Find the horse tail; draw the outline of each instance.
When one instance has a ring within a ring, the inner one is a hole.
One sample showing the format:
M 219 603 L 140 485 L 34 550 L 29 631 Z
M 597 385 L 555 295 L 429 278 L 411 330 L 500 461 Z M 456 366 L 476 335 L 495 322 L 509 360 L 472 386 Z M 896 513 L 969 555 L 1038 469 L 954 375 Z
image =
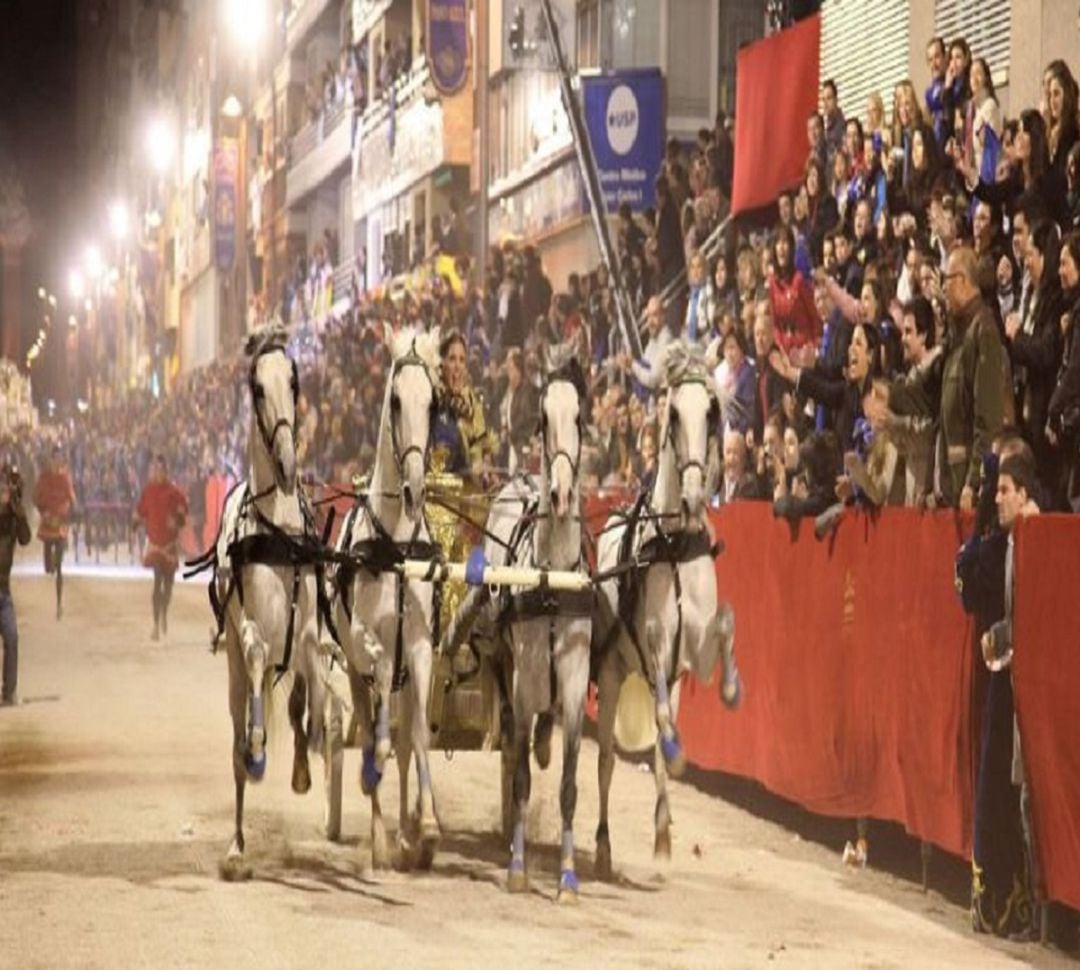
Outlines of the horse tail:
M 449 623 L 440 645 L 441 650 L 452 656 L 457 651 L 468 636 L 478 615 L 490 599 L 489 586 L 472 586 Z

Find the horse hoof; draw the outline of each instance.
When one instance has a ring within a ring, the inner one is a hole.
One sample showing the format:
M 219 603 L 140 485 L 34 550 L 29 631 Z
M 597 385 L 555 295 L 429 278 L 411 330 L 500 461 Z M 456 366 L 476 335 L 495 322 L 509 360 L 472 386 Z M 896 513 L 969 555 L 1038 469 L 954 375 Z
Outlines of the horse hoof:
M 654 844 L 654 859 L 669 861 L 671 857 L 671 849 L 672 851 L 670 831 L 664 830 L 656 833 Z
M 372 843 L 371 856 L 371 861 L 372 869 L 376 871 L 385 871 L 390 869 L 390 859 L 388 849 L 384 838 L 380 839 L 376 838 Z
M 660 742 L 661 751 L 669 774 L 672 778 L 679 778 L 684 773 L 686 765 L 685 756 L 680 742 L 676 735 L 669 738 L 662 736 Z
M 243 856 L 230 854 L 219 863 L 219 874 L 221 879 L 226 882 L 241 882 L 250 880 L 252 876 L 252 869 Z
M 599 881 L 610 882 L 613 876 L 612 858 L 610 844 L 602 843 L 597 846 L 595 861 L 595 876 Z
M 510 893 L 516 894 L 528 892 L 529 888 L 528 877 L 522 864 L 511 863 L 508 873 L 507 888 Z
M 430 871 L 432 868 L 438 844 L 438 839 L 425 838 L 420 841 L 416 862 L 416 868 L 421 871 Z
M 561 905 L 576 905 L 579 901 L 579 883 L 576 874 L 573 870 L 564 870 L 560 876 L 559 888 L 556 899 L 557 903 Z
M 306 763 L 296 763 L 294 767 L 292 778 L 292 789 L 294 793 L 301 795 L 305 794 L 311 789 L 311 779 L 309 767 Z
M 721 699 L 725 706 L 733 710 L 739 706 L 742 696 L 742 685 L 741 678 L 737 670 L 733 668 L 730 674 L 726 673 L 721 684 Z
M 245 756 L 245 769 L 249 780 L 256 783 L 263 780 L 265 773 L 267 760 L 265 750 L 257 756 L 254 756 L 249 753 Z
M 369 748 L 365 748 L 362 755 L 361 776 L 360 775 L 362 793 L 367 796 L 373 795 L 381 780 L 382 772 L 377 765 L 374 751 Z

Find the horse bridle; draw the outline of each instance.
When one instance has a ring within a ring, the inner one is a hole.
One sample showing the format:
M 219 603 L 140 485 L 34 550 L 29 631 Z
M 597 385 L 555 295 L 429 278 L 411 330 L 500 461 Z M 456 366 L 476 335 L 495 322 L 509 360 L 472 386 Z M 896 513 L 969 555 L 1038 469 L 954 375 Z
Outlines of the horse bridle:
M 279 431 L 283 428 L 288 430 L 295 445 L 296 434 L 296 416 L 299 394 L 299 376 L 296 362 L 287 356 L 284 346 L 277 344 L 270 344 L 257 351 L 253 356 L 249 372 L 249 388 L 252 399 L 252 405 L 261 439 L 269 455 L 273 456 L 273 445 Z M 291 386 L 294 409 L 293 421 L 291 423 L 284 418 L 279 418 L 272 428 L 268 429 L 260 404 L 265 398 L 265 391 L 256 378 L 257 363 L 262 357 L 279 352 L 286 356 L 291 365 Z
M 390 375 L 391 401 L 390 431 L 393 455 L 399 475 L 404 477 L 404 464 L 409 455 L 415 452 L 419 454 L 426 470 L 433 439 L 435 419 L 438 403 L 435 385 L 431 378 L 426 362 L 416 351 L 414 342 L 408 353 L 394 362 Z M 401 404 L 393 385 L 400 371 L 409 366 L 420 367 L 431 387 L 431 400 L 427 440 L 423 447 L 413 443 L 401 451 L 398 437 L 397 416 L 400 411 Z
M 708 380 L 702 376 L 694 376 L 684 378 L 671 386 L 670 391 L 672 393 L 679 388 L 689 384 L 700 384 L 709 392 L 710 404 L 707 420 L 707 432 L 706 451 L 704 461 L 696 458 L 689 458 L 684 462 L 680 462 L 679 449 L 674 430 L 679 419 L 677 411 L 669 398 L 669 414 L 665 437 L 672 448 L 676 461 L 677 474 L 681 483 L 686 472 L 694 468 L 698 469 L 704 478 L 707 477 L 708 443 L 715 435 L 719 418 L 719 404 L 709 390 Z
M 560 457 L 565 459 L 570 467 L 572 480 L 577 481 L 584 434 L 583 398 L 580 387 L 572 377 L 556 374 L 546 382 L 541 392 L 539 406 L 540 413 L 539 424 L 543 457 L 549 479 L 555 461 Z M 579 408 L 576 421 L 577 431 L 577 455 L 573 456 L 563 447 L 549 453 L 547 435 L 546 395 L 550 384 L 560 381 L 572 384 L 578 397 Z

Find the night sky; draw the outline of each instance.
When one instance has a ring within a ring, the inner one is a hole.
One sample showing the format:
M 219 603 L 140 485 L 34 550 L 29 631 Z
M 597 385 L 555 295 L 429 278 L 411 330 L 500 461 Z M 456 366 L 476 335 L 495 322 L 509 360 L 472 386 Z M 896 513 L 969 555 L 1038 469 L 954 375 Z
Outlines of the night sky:
M 75 204 L 73 161 L 75 154 L 75 63 L 76 33 L 75 0 L 0 0 L 0 152 L 14 159 L 23 184 L 24 198 L 32 220 L 34 236 L 29 247 L 25 286 L 34 292 L 41 281 L 57 291 L 63 285 L 59 263 L 65 216 Z M 40 322 L 28 312 L 23 316 L 24 348 L 33 341 Z M 34 303 L 27 301 L 27 310 L 33 311 Z

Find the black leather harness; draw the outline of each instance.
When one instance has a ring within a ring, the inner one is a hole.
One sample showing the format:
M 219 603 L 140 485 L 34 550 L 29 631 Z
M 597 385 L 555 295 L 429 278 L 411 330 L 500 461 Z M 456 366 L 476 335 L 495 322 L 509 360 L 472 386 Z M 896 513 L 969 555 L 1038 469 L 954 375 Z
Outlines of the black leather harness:
M 336 591 L 348 618 L 352 620 L 352 605 L 349 600 L 349 590 L 357 571 L 361 569 L 375 579 L 389 571 L 395 574 L 397 620 L 392 681 L 392 690 L 399 690 L 407 681 L 408 672 L 403 657 L 403 635 L 406 581 L 399 567 L 407 560 L 429 561 L 434 565 L 442 562 L 442 550 L 435 542 L 417 538 L 421 527 L 426 527 L 426 517 L 418 521 L 413 539 L 398 541 L 391 536 L 371 509 L 367 496 L 358 496 L 347 520 L 345 536 L 341 547 L 346 557 L 339 562 L 335 577 Z M 443 585 L 432 569 L 433 597 L 431 643 L 438 643 L 440 632 L 440 619 Z M 362 512 L 375 532 L 374 536 L 353 542 L 353 533 L 357 519 Z
M 721 542 L 712 543 L 707 529 L 665 531 L 660 520 L 645 513 L 651 495 L 644 491 L 629 511 L 619 550 L 619 565 L 614 571 L 618 586 L 618 615 L 611 634 L 601 648 L 601 654 L 609 648 L 620 623 L 625 628 L 636 651 L 643 675 L 655 693 L 655 681 L 634 622 L 634 618 L 644 585 L 647 570 L 654 565 L 665 565 L 671 568 L 675 592 L 677 621 L 671 669 L 665 672 L 669 687 L 676 677 L 680 660 L 683 620 L 681 601 L 682 589 L 678 566 L 705 557 L 714 559 L 724 550 Z M 635 555 L 634 544 L 640 530 L 647 521 L 655 521 L 656 533 L 643 542 Z
M 323 623 L 334 639 L 338 640 L 325 590 L 325 567 L 327 556 L 323 538 L 318 533 L 313 515 L 302 493 L 297 493 L 305 530 L 300 534 L 289 533 L 268 519 L 257 506 L 258 499 L 269 493 L 252 494 L 246 482 L 233 487 L 225 504 L 241 484 L 245 491 L 238 512 L 236 532 L 240 532 L 246 519 L 254 522 L 256 531 L 234 538 L 226 548 L 230 571 L 229 580 L 223 597 L 217 592 L 219 563 L 216 542 L 201 557 L 186 563 L 185 579 L 211 569 L 209 599 L 216 620 L 218 641 L 224 632 L 227 607 L 234 591 L 242 607 L 244 603 L 243 569 L 250 565 L 292 568 L 292 589 L 282 662 L 274 667 L 280 676 L 288 668 L 292 654 L 301 578 L 305 570 L 315 570 L 317 596 L 317 621 L 321 630 Z

